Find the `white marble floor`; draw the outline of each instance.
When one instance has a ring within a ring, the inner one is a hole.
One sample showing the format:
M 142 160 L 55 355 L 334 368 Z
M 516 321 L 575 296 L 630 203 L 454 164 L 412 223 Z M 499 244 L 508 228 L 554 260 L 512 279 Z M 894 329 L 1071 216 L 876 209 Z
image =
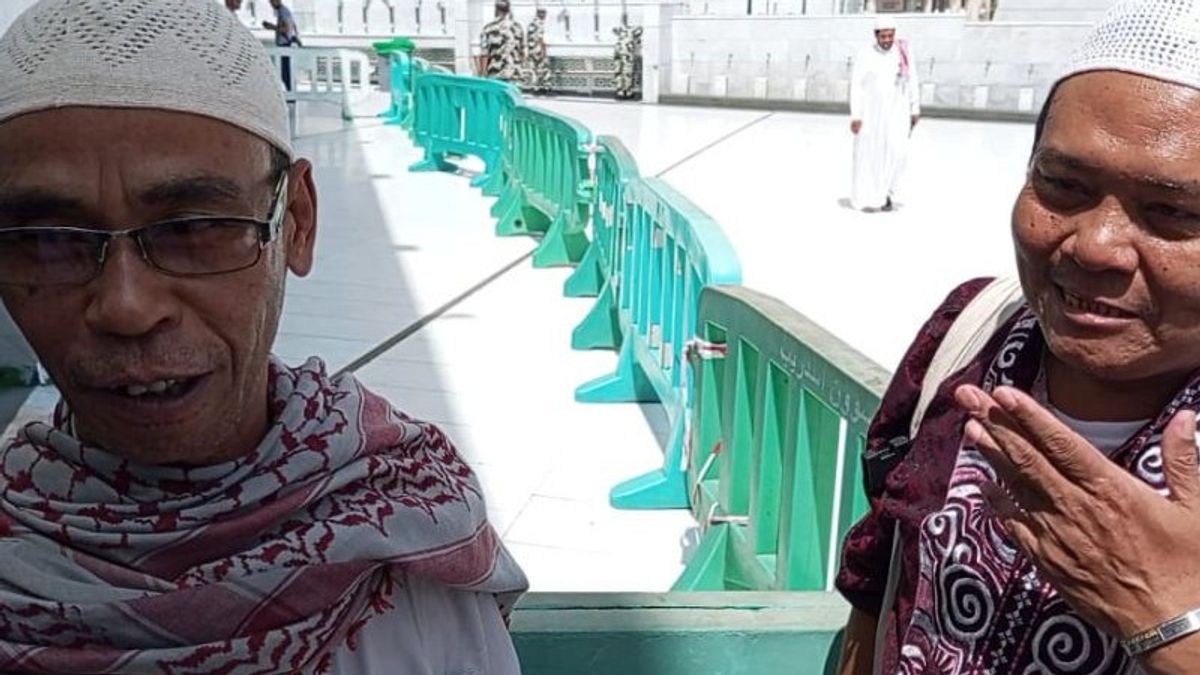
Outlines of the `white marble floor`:
M 292 363 L 317 354 L 338 370 L 399 335 L 406 336 L 357 371 L 365 382 L 411 413 L 443 425 L 482 477 L 493 519 L 538 590 L 665 590 L 680 572 L 680 539 L 692 522 L 686 512 L 621 512 L 607 506 L 608 488 L 659 463 L 662 422 L 656 406 L 585 406 L 572 401 L 574 386 L 613 367 L 611 353 L 570 351 L 569 331 L 588 309 L 588 301 L 561 297 L 566 270 L 533 270 L 524 258 L 532 248 L 530 240 L 494 238 L 486 200 L 461 175 L 408 173 L 419 154 L 401 130 L 364 117 L 347 126 L 326 110 L 301 108 L 297 126 L 297 151 L 314 162 L 321 203 L 317 267 L 311 277 L 290 281 L 277 352 Z M 741 258 L 746 284 L 786 300 L 888 368 L 893 367 L 919 324 L 953 284 L 974 276 L 1006 272 L 1012 265 L 1006 225 L 1009 206 L 1021 181 L 1032 130 L 1026 125 L 927 120 L 920 127 L 900 211 L 866 216 L 842 206 L 849 182 L 850 137 L 843 117 L 540 99 L 537 104 L 576 118 L 598 133 L 617 134 L 632 149 L 645 175 L 661 175 L 723 223 Z M 45 413 L 53 402 L 53 390 L 43 389 L 28 398 L 17 419 Z

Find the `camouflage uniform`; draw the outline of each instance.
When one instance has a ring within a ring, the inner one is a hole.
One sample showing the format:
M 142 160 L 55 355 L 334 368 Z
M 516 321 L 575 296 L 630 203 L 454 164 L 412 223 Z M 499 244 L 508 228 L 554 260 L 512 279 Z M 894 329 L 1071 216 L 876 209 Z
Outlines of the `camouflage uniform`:
M 522 78 L 522 59 L 524 52 L 524 32 L 520 24 L 515 21 L 509 13 L 486 24 L 481 33 L 481 45 L 483 54 L 487 57 L 486 77 L 518 83 Z
M 616 97 L 620 99 L 632 99 L 640 82 L 640 55 L 642 31 L 642 27 L 633 27 L 623 24 L 614 29 L 617 39 L 614 57 L 617 67 L 615 79 Z
M 526 48 L 526 81 L 528 89 L 536 93 L 544 93 L 550 91 L 551 79 L 551 73 L 545 36 L 545 23 L 543 17 L 535 17 L 528 26 Z

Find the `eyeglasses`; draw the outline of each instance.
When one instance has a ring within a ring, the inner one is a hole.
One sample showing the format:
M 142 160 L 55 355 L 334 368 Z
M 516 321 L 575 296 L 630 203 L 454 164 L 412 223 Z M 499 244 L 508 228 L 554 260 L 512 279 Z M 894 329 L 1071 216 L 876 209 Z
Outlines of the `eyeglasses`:
M 103 268 L 111 242 L 120 237 L 128 237 L 136 243 L 144 261 L 158 271 L 171 276 L 196 277 L 231 273 L 255 266 L 262 257 L 262 252 L 280 232 L 285 222 L 288 175 L 286 170 L 277 182 L 270 211 L 265 221 L 238 216 L 198 216 L 173 219 L 124 230 L 103 230 L 68 227 L 0 227 L 0 284 L 28 286 L 82 285 L 97 277 Z

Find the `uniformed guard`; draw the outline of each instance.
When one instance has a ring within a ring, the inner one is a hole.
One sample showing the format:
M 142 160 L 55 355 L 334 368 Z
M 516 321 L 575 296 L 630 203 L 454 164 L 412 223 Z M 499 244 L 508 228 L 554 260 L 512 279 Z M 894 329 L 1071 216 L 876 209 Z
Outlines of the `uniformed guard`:
M 481 64 L 480 71 L 485 77 L 519 83 L 522 77 L 525 35 L 521 26 L 512 17 L 508 0 L 498 0 L 495 4 L 495 19 L 484 26 L 481 35 Z
M 543 94 L 549 92 L 551 87 L 551 72 L 545 35 L 545 21 L 547 14 L 546 9 L 539 7 L 536 11 L 535 17 L 530 23 L 527 30 L 526 53 L 526 81 L 528 90 L 534 93 Z
M 635 98 L 635 91 L 640 80 L 640 57 L 642 33 L 643 28 L 629 26 L 627 13 L 622 13 L 621 24 L 614 29 L 617 39 L 614 55 L 617 67 L 615 79 L 616 98 L 620 100 L 629 100 Z

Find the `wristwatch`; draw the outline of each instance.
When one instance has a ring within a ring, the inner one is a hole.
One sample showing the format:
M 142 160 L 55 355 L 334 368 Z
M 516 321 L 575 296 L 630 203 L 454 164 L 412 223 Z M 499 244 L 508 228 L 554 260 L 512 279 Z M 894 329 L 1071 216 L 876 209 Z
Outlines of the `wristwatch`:
M 1193 633 L 1200 632 L 1200 607 L 1191 611 L 1164 622 L 1154 627 L 1123 640 L 1122 644 L 1131 655 L 1137 656 L 1156 649 Z

